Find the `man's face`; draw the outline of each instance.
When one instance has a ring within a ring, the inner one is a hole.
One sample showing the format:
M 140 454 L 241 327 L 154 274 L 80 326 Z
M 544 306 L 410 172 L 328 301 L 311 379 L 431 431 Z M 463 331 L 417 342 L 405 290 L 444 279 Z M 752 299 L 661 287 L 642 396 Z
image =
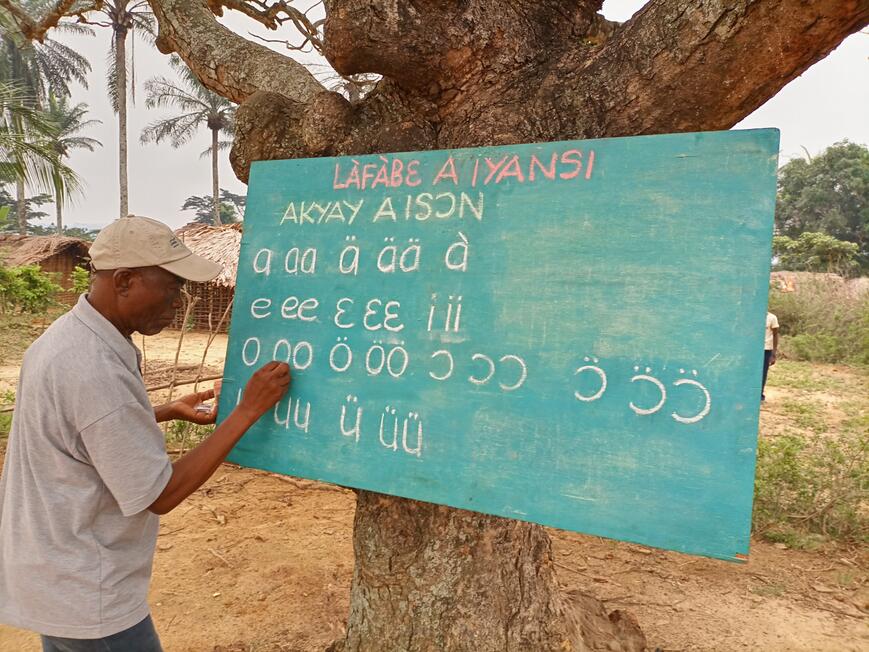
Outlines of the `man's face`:
M 118 306 L 126 323 L 134 330 L 146 335 L 153 335 L 158 333 L 169 325 L 173 320 L 177 311 L 182 305 L 181 295 L 185 280 L 159 267 L 147 267 L 130 270 L 130 275 L 126 289 L 119 298 Z

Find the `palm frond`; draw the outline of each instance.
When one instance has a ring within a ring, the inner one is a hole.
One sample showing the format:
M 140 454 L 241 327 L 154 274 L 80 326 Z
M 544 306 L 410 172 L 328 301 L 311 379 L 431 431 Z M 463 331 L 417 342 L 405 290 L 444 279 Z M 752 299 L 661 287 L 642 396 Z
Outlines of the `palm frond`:
M 144 144 L 152 142 L 159 143 L 165 140 L 169 140 L 174 148 L 180 147 L 189 141 L 197 131 L 201 121 L 200 113 L 188 113 L 177 116 L 153 122 L 143 129 L 140 140 Z
M 218 142 L 218 151 L 220 152 L 225 151 L 231 149 L 233 142 L 232 140 L 222 140 Z M 212 149 L 214 149 L 210 146 L 201 152 L 199 158 L 204 159 L 209 158 L 212 154 Z
M 119 70 L 118 69 L 115 54 L 114 38 L 107 55 L 107 69 L 106 78 L 107 92 L 113 111 L 118 114 L 120 108 L 120 98 L 117 87 Z
M 145 82 L 145 89 L 147 93 L 146 108 L 159 108 L 169 106 L 176 106 L 184 110 L 192 111 L 196 110 L 206 112 L 210 108 L 207 103 L 186 89 L 182 88 L 172 81 L 164 77 L 155 77 Z
M 87 59 L 76 50 L 55 40 L 46 39 L 39 49 L 44 52 L 46 63 L 50 64 L 53 71 L 63 76 L 65 83 L 69 80 L 75 80 L 87 89 L 88 83 L 87 74 L 91 72 L 91 65 Z M 67 92 L 59 93 L 54 89 L 55 94 L 69 94 L 67 87 Z
M 95 36 L 96 34 L 95 30 L 91 27 L 87 25 L 69 20 L 60 20 L 54 29 L 60 33 L 87 36 Z

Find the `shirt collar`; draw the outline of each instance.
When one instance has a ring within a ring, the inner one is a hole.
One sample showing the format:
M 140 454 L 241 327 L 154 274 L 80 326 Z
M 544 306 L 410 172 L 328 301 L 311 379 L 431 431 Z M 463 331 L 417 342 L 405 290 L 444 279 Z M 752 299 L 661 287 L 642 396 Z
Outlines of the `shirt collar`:
M 140 374 L 140 352 L 130 339 L 122 335 L 118 329 L 88 302 L 85 294 L 82 294 L 70 313 L 80 321 L 92 331 L 121 358 L 124 364 L 132 372 Z

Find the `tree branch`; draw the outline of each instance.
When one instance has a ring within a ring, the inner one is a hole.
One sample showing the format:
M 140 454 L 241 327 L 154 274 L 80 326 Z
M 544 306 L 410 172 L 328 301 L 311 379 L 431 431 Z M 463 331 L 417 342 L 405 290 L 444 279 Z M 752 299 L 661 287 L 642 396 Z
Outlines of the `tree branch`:
M 584 48 L 572 48 L 552 70 L 548 83 L 548 94 L 556 87 L 562 88 L 562 115 L 574 116 L 565 136 L 589 137 L 728 129 L 755 110 L 788 83 L 837 46 L 847 36 L 869 23 L 869 0 L 736 0 L 728 3 L 717 0 L 653 0 L 619 30 L 595 55 Z M 565 85 L 574 89 L 564 93 Z
M 20 2 L 13 0 L 0 0 L 0 7 L 9 13 L 26 39 L 42 42 L 47 32 L 58 24 L 62 18 L 81 13 L 98 9 L 102 3 L 100 0 L 81 6 L 79 0 L 58 0 L 52 8 L 39 20 L 34 19 L 23 7 Z
M 260 23 L 271 30 L 276 30 L 286 22 L 292 22 L 295 27 L 305 38 L 305 43 L 310 42 L 318 52 L 322 52 L 322 39 L 318 28 L 322 22 L 312 23 L 307 16 L 307 12 L 300 11 L 287 2 L 277 1 L 270 5 L 264 0 L 208 0 L 208 6 L 215 15 L 223 16 L 223 8 L 237 11 Z
M 239 104 L 257 91 L 277 93 L 297 102 L 306 102 L 325 89 L 304 66 L 287 57 L 246 39 L 219 24 L 212 13 L 206 0 L 148 0 L 159 23 L 157 46 L 163 53 L 177 52 L 206 87 L 222 96 Z

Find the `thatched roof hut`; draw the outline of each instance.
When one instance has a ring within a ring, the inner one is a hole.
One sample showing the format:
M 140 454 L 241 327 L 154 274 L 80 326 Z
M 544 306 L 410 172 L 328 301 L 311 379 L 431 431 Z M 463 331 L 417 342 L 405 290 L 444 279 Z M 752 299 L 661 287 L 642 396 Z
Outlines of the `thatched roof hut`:
M 57 299 L 62 302 L 73 303 L 78 299 L 72 291 L 72 270 L 76 267 L 85 267 L 90 243 L 77 238 L 54 236 L 24 236 L 16 234 L 0 234 L 0 264 L 7 266 L 17 266 L 38 265 L 43 271 L 55 274 L 58 283 L 66 290 L 58 295 Z
M 197 224 L 188 224 L 175 232 L 188 248 L 196 254 L 218 263 L 224 268 L 221 274 L 210 283 L 187 283 L 188 294 L 197 299 L 188 318 L 187 326 L 196 330 L 212 330 L 227 331 L 230 318 L 229 307 L 233 298 L 242 232 L 242 224 L 215 226 Z M 183 325 L 183 311 L 180 311 L 172 327 L 180 329 Z M 224 322 L 218 328 L 222 317 Z

